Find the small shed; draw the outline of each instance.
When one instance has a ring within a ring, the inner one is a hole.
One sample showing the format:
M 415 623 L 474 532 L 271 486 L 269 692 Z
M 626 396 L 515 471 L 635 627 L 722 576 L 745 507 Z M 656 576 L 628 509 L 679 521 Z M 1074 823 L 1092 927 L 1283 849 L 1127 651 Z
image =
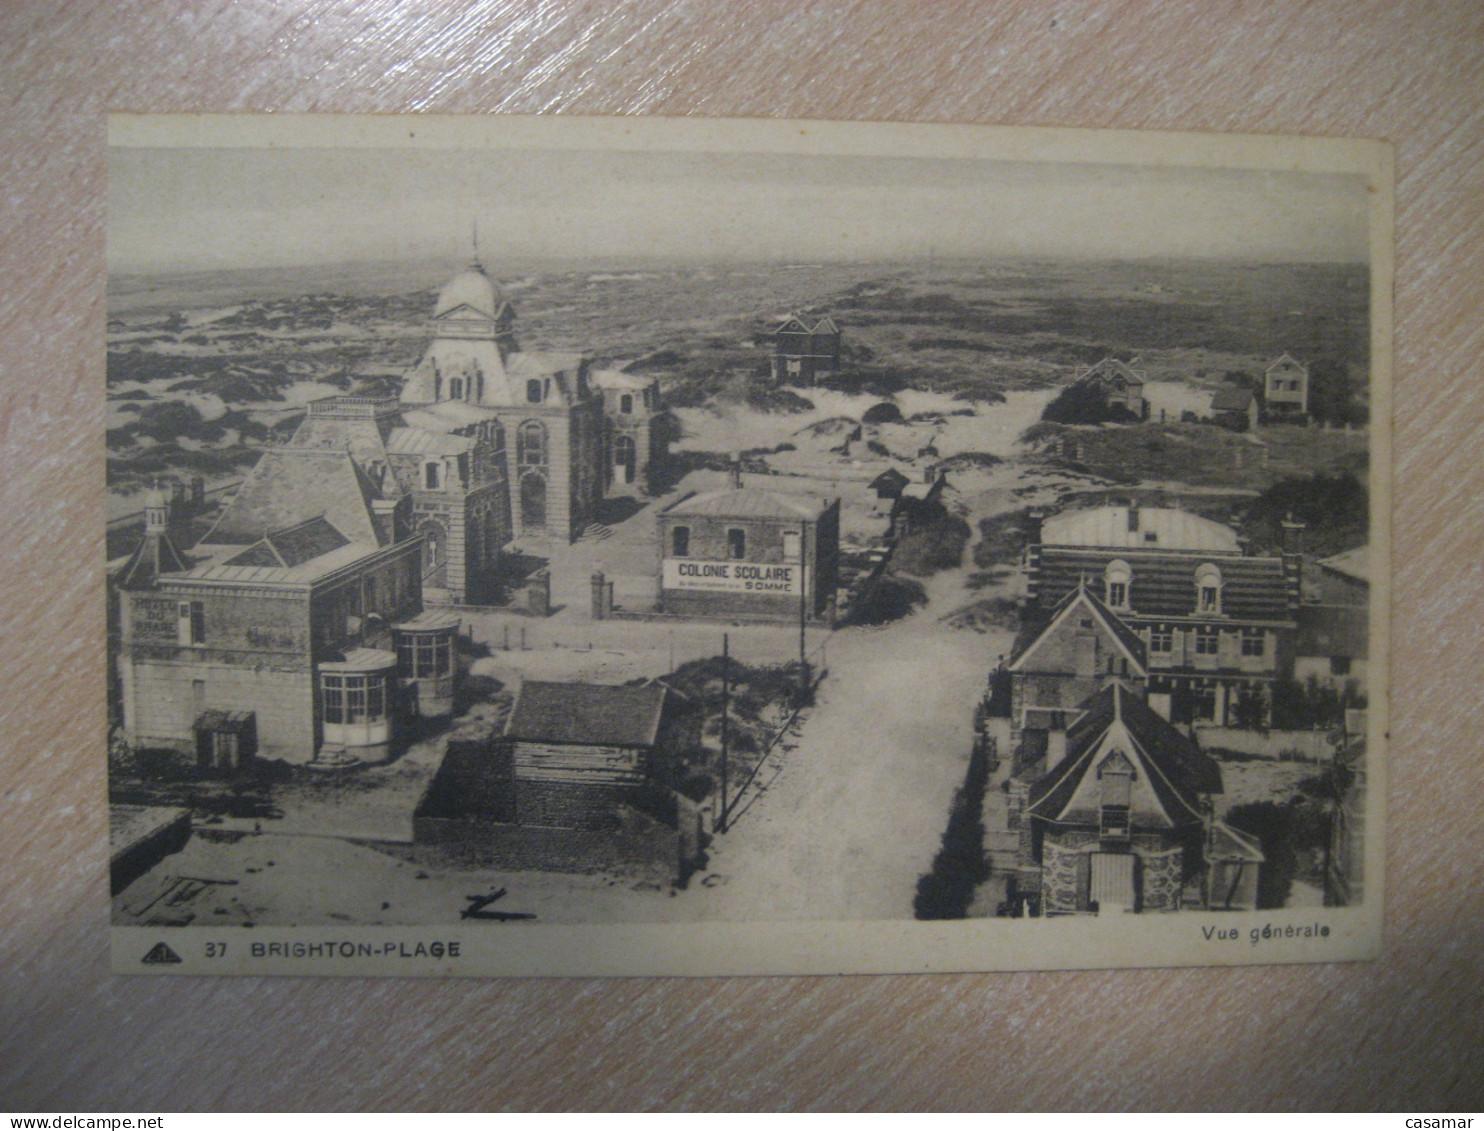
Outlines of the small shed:
M 893 500 L 899 497 L 910 481 L 906 475 L 895 467 L 890 467 L 870 482 L 869 488 L 874 491 L 878 500 Z
M 1256 428 L 1258 421 L 1258 402 L 1253 390 L 1237 386 L 1227 386 L 1217 390 L 1211 401 L 1211 414 L 1215 421 L 1240 430 L 1250 430 Z

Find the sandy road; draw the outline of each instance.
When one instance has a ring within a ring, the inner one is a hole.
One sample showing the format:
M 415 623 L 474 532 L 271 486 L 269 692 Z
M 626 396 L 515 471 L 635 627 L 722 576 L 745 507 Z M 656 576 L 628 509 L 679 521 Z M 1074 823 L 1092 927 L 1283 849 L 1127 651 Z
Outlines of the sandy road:
M 829 679 L 777 775 L 711 849 L 709 874 L 684 895 L 709 919 L 910 919 L 918 878 L 929 869 L 945 826 L 955 790 L 966 772 L 971 742 L 971 713 L 994 655 L 1005 647 L 997 637 L 944 630 L 935 619 L 963 584 L 957 572 L 934 579 L 927 609 L 887 627 L 838 633 L 829 644 Z

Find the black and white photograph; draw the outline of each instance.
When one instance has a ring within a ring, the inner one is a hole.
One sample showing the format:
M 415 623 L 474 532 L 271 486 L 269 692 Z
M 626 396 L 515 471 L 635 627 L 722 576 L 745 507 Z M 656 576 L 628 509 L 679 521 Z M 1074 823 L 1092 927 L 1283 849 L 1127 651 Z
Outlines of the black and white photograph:
M 106 397 L 109 849 L 115 970 L 132 973 L 670 974 L 1015 969 L 1320 961 L 1374 956 L 1380 943 L 1389 577 L 1390 150 L 1382 143 L 1208 135 L 694 120 L 114 117 L 109 148 Z

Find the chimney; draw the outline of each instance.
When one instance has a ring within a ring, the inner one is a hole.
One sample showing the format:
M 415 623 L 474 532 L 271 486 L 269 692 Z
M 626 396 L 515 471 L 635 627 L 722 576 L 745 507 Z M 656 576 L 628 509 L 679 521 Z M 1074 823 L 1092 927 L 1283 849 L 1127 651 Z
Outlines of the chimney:
M 1303 576 L 1302 535 L 1307 526 L 1288 514 L 1281 524 L 1282 534 L 1282 565 L 1286 586 L 1289 609 L 1297 609 L 1302 602 Z
M 1042 526 L 1047 513 L 1043 508 L 1032 507 L 1026 511 L 1026 525 L 1027 543 L 1026 556 L 1027 590 L 1028 598 L 1031 603 L 1039 603 L 1039 586 L 1042 555 Z

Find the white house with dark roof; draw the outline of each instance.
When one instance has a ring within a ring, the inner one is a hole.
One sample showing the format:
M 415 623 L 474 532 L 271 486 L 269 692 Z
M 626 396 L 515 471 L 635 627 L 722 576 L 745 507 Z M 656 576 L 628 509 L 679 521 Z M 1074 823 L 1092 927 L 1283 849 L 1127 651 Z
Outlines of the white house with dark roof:
M 1288 420 L 1301 420 L 1307 415 L 1310 371 L 1306 365 L 1285 352 L 1264 371 L 1264 409 L 1269 419 Z

